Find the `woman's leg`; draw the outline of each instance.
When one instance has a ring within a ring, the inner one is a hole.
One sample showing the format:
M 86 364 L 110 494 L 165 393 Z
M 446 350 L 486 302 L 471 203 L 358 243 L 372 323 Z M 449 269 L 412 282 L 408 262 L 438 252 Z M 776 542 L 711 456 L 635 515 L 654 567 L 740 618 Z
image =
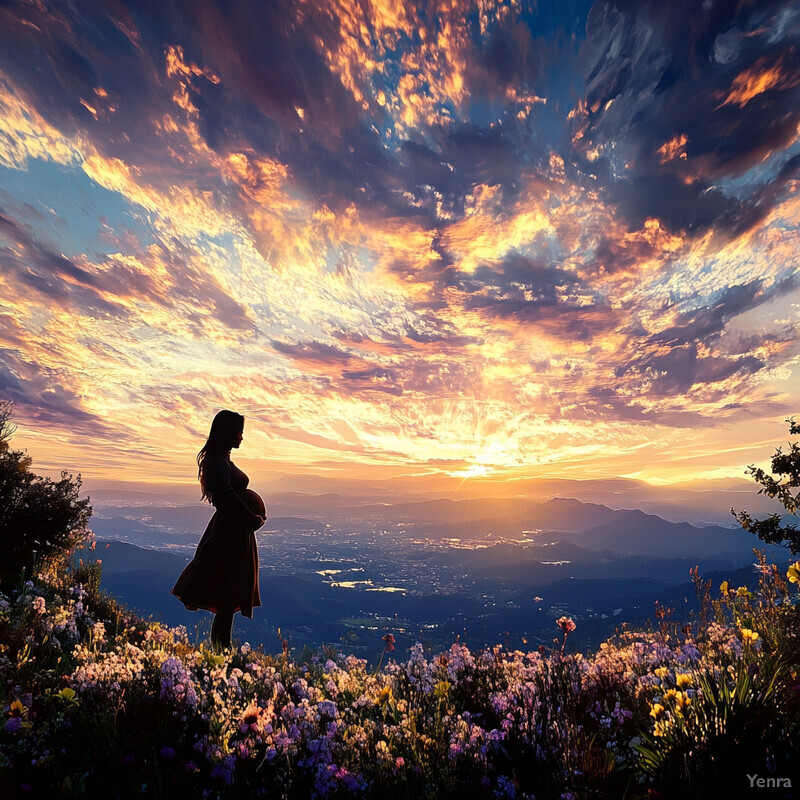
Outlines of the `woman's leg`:
M 232 645 L 231 640 L 234 612 L 221 610 L 214 615 L 211 627 L 211 639 L 212 643 L 216 649 L 230 648 Z

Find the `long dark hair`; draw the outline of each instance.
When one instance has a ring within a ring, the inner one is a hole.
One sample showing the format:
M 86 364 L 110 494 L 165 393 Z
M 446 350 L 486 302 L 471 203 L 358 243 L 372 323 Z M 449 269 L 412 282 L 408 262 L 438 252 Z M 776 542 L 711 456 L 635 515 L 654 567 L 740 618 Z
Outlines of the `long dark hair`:
M 230 451 L 234 437 L 242 432 L 245 420 L 244 416 L 230 410 L 222 410 L 217 413 L 213 420 L 207 441 L 197 455 L 198 475 L 202 492 L 201 498 L 211 500 L 210 494 L 207 483 L 207 469 L 213 459 L 220 455 L 224 455 Z

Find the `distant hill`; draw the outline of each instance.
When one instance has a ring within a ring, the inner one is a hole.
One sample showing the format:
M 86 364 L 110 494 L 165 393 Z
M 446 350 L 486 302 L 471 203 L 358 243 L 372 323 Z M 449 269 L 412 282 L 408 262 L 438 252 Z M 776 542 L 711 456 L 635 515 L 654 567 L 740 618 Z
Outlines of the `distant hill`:
M 657 485 L 629 478 L 578 479 L 560 478 L 511 478 L 501 481 L 477 478 L 466 480 L 454 477 L 398 476 L 391 479 L 362 481 L 303 475 L 278 475 L 260 476 L 251 473 L 252 485 L 264 498 L 270 513 L 279 516 L 309 516 L 324 518 L 343 509 L 357 510 L 372 506 L 385 507 L 385 503 L 396 504 L 442 499 L 484 502 L 487 497 L 543 502 L 554 497 L 571 498 L 587 503 L 601 504 L 613 509 L 637 508 L 673 521 L 687 521 L 697 525 L 726 525 L 731 522 L 730 507 L 745 508 L 758 517 L 784 510 L 776 501 L 756 493 L 753 482 L 742 478 L 691 481 L 681 484 Z M 83 488 L 90 496 L 95 510 L 125 505 L 162 507 L 199 503 L 197 484 L 159 485 L 112 481 L 86 481 Z
M 376 524 L 404 526 L 412 536 L 434 538 L 473 538 L 483 536 L 490 532 L 499 536 L 522 538 L 525 532 L 543 530 L 582 531 L 601 522 L 612 521 L 617 513 L 605 506 L 568 499 L 557 498 L 544 502 L 521 499 L 493 498 L 474 500 L 437 500 L 408 503 L 347 507 L 331 510 L 330 518 L 335 521 L 354 520 Z
M 485 580 L 502 580 L 524 586 L 534 587 L 562 577 L 578 574 L 588 578 L 630 578 L 640 576 L 650 576 L 669 583 L 684 582 L 692 567 L 699 565 L 704 571 L 740 567 L 743 561 L 753 560 L 749 553 L 744 557 L 731 554 L 714 554 L 702 557 L 685 555 L 678 557 L 662 557 L 639 554 L 621 555 L 610 550 L 595 551 L 566 540 L 546 546 L 531 547 L 521 550 L 517 545 L 499 545 L 487 550 L 454 550 L 442 557 L 443 561 L 454 568 L 460 567 Z
M 750 554 L 753 548 L 761 544 L 752 534 L 740 528 L 723 528 L 716 526 L 697 527 L 686 523 L 667 522 L 659 517 L 636 510 L 615 512 L 613 519 L 572 536 L 568 540 L 580 546 L 601 550 L 612 550 L 620 554 L 674 557 L 696 557 L 726 554 Z M 766 547 L 768 551 L 779 557 L 785 553 L 784 548 Z
M 120 541 L 105 541 L 99 540 L 95 550 L 88 558 L 96 557 L 102 560 L 104 578 L 113 574 L 144 570 L 163 575 L 178 575 L 190 559 L 179 554 L 148 549 Z M 88 556 L 85 552 L 78 551 L 78 555 Z

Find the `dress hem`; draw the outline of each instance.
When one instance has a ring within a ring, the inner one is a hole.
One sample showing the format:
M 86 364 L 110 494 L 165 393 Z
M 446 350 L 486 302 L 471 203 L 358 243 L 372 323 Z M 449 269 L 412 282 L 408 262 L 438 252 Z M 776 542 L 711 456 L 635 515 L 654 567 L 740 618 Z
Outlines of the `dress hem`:
M 190 611 L 205 610 L 215 614 L 219 613 L 219 609 L 209 604 L 186 602 L 178 595 L 173 592 L 169 592 L 174 596 L 184 605 L 186 609 Z M 242 610 L 242 606 L 238 606 L 233 609 L 232 613 L 241 613 L 241 615 L 252 620 L 252 610 L 257 607 L 261 607 L 261 603 L 254 603 L 249 612 Z

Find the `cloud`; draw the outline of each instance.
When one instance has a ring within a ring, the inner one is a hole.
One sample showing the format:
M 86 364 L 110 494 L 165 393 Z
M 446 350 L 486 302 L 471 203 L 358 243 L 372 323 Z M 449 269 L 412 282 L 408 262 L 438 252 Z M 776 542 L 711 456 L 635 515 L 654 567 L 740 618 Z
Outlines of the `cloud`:
M 456 284 L 464 293 L 463 307 L 471 311 L 478 311 L 488 319 L 511 319 L 522 325 L 530 325 L 552 337 L 587 341 L 612 329 L 620 323 L 619 315 L 601 299 L 595 297 L 592 289 L 577 275 L 561 268 L 548 265 L 513 251 L 498 263 L 485 265 L 470 273 L 458 273 Z
M 185 248 L 174 246 L 170 249 L 156 245 L 148 253 L 148 263 L 117 254 L 109 257 L 102 265 L 78 264 L 73 260 L 52 252 L 35 239 L 27 229 L 5 215 L 0 207 L 0 261 L 4 269 L 9 300 L 33 291 L 43 304 L 56 303 L 61 306 L 71 306 L 76 312 L 91 316 L 131 317 L 135 314 L 133 306 L 140 301 L 152 302 L 167 310 L 180 301 L 196 307 L 202 302 L 215 318 L 230 328 L 243 331 L 253 331 L 254 325 L 246 310 L 223 290 L 212 276 L 204 275 L 186 263 L 194 255 Z M 157 278 L 157 272 L 166 267 L 170 277 L 166 282 Z M 191 312 L 199 322 L 209 312 Z
M 26 423 L 56 428 L 64 428 L 71 433 L 78 433 L 96 439 L 112 436 L 119 437 L 124 431 L 116 429 L 105 420 L 87 410 L 79 395 L 70 387 L 63 384 L 58 373 L 26 361 L 10 350 L 0 348 L 0 396 L 12 400 L 15 405 L 15 416 Z
M 794 140 L 799 120 L 800 52 L 797 29 L 784 24 L 787 2 L 769 2 L 735 7 L 724 5 L 709 7 L 687 2 L 671 4 L 668 11 L 661 3 L 596 3 L 589 16 L 583 58 L 587 89 L 585 105 L 579 107 L 575 118 L 576 152 L 585 168 L 604 174 L 602 190 L 637 228 L 647 216 L 657 217 L 670 227 L 700 235 L 710 229 L 742 229 L 741 221 L 762 212 L 771 182 L 768 177 L 756 177 L 749 186 L 729 187 L 725 181 L 761 164 L 763 160 L 782 151 Z
M 0 169 L 11 170 L 0 219 L 0 341 L 9 355 L 7 386 L 54 415 L 42 383 L 52 375 L 70 415 L 142 422 L 140 445 L 168 464 L 163 425 L 173 424 L 184 453 L 197 452 L 191 437 L 207 428 L 206 413 L 220 405 L 242 408 L 261 425 L 262 444 L 277 458 L 317 461 L 325 448 L 374 461 L 513 465 L 618 452 L 626 459 L 648 437 L 738 418 L 754 406 L 781 408 L 798 354 L 792 315 L 800 207 L 794 197 L 800 100 L 800 42 L 790 3 L 727 4 L 606 2 L 559 4 L 533 9 L 503 2 L 390 4 L 345 0 L 226 4 L 218 0 L 133 5 L 116 0 L 87 7 L 11 3 L 0 9 Z M 591 418 L 593 439 L 580 431 Z
M 288 355 L 293 359 L 304 362 L 329 363 L 336 363 L 340 364 L 347 363 L 351 360 L 351 355 L 347 352 L 333 346 L 316 341 L 289 343 L 272 340 L 271 345 L 276 351 Z
M 715 422 L 703 414 L 691 409 L 647 406 L 637 400 L 633 400 L 615 388 L 604 386 L 595 386 L 588 389 L 585 401 L 578 407 L 567 409 L 565 416 L 576 420 L 594 419 L 611 420 L 639 424 L 661 425 L 679 429 L 694 428 L 706 428 Z
M 514 287 L 524 289 L 530 293 L 532 301 L 556 301 L 559 295 L 583 289 L 581 280 L 576 275 L 556 266 L 552 266 L 513 250 L 500 263 L 486 264 L 470 274 L 460 274 L 460 283 L 466 292 L 478 286 L 492 285 L 502 289 Z
M 760 302 L 764 300 L 761 281 L 755 280 L 747 284 L 727 288 L 715 304 L 680 314 L 675 324 L 653 335 L 650 341 L 675 346 L 680 346 L 698 341 L 706 341 L 719 335 L 724 328 L 727 321 L 756 304 L 756 297 L 762 296 Z
M 349 384 L 347 391 L 356 391 L 373 390 L 394 395 L 401 395 L 404 387 L 399 383 L 397 374 L 394 370 L 377 367 L 369 369 L 354 371 L 343 370 L 341 374 L 342 378 Z
M 8 286 L 9 298 L 33 292 L 45 303 L 78 304 L 97 313 L 119 316 L 125 313 L 124 307 L 102 296 L 96 276 L 62 256 L 48 251 L 32 239 L 28 233 L 0 210 L 0 261 L 5 272 L 4 281 L 12 278 L 15 285 Z
M 791 276 L 766 289 L 762 280 L 754 280 L 744 285 L 727 287 L 713 305 L 681 313 L 678 317 L 675 324 L 652 335 L 650 342 L 680 347 L 687 344 L 702 342 L 708 344 L 718 337 L 729 320 L 774 298 L 791 291 L 798 287 L 798 278 Z
M 787 54 L 781 54 L 776 57 L 765 56 L 756 60 L 752 65 L 740 73 L 734 79 L 729 92 L 720 103 L 720 107 L 731 104 L 736 104 L 740 109 L 759 96 L 771 92 L 783 92 L 795 88 L 800 82 L 800 72 L 784 63 L 791 59 Z
M 764 362 L 753 356 L 745 356 L 738 358 L 729 358 L 710 356 L 703 357 L 698 354 L 698 349 L 695 344 L 673 349 L 668 352 L 632 362 L 617 371 L 619 376 L 631 371 L 650 378 L 648 394 L 667 397 L 687 394 L 696 384 L 717 383 L 740 373 L 744 376 L 757 372 L 765 366 Z

